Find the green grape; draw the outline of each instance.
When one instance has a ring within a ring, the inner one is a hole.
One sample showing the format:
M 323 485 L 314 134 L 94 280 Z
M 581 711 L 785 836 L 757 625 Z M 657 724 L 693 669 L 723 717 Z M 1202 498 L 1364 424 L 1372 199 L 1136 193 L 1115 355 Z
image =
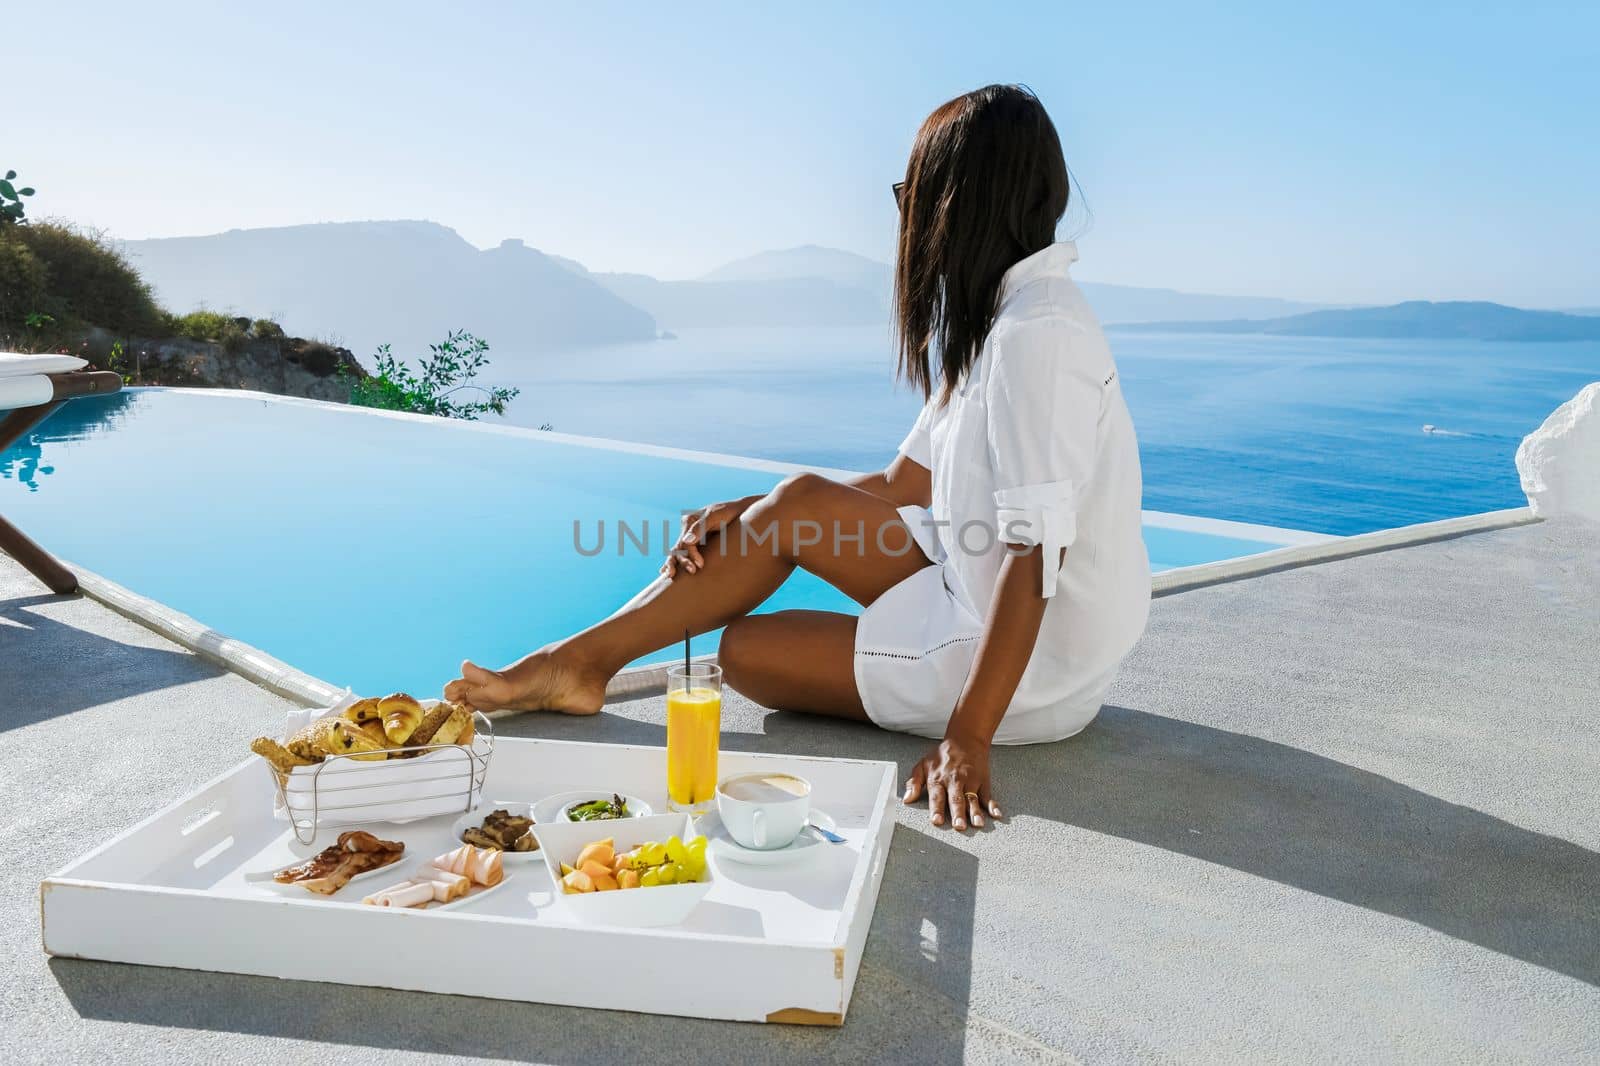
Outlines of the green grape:
M 660 879 L 660 871 L 656 868 L 648 868 L 642 873 L 640 883 L 642 887 L 654 887 L 662 883 Z
M 706 865 L 703 857 L 697 859 L 692 853 L 683 865 L 685 874 L 682 880 L 688 882 L 697 882 L 702 879 Z
M 682 869 L 677 863 L 668 863 L 663 865 L 659 869 L 659 879 L 661 884 L 673 884 L 679 882 Z
M 692 855 L 704 856 L 707 848 L 707 838 L 703 836 L 699 836 L 688 842 L 685 849 Z
M 663 844 L 652 842 L 640 846 L 639 853 L 646 866 L 658 866 L 667 860 L 666 848 Z
M 681 863 L 687 855 L 686 849 L 681 839 L 674 835 L 669 837 L 665 844 L 665 852 L 668 862 Z

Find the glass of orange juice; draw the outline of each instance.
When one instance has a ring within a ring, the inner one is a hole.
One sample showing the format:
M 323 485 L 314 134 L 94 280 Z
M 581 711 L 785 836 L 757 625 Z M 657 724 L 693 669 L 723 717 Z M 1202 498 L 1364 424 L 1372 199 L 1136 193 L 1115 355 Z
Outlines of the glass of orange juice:
M 722 677 L 720 667 L 706 662 L 669 667 L 666 702 L 667 763 L 667 788 L 670 810 L 699 814 L 708 810 L 715 797 L 718 771 Z

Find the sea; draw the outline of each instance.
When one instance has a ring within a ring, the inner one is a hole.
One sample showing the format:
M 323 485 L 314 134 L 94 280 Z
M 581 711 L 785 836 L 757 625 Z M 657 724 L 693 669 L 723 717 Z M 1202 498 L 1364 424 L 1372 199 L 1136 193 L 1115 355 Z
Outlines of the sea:
M 1600 378 L 1600 342 L 1524 343 L 1451 340 L 1388 340 L 1128 332 L 1108 331 L 1139 438 L 1146 509 L 1346 535 L 1524 504 L 1513 457 L 1520 441 L 1583 385 Z M 518 357 L 494 353 L 482 380 L 521 388 L 505 419 L 515 425 L 853 470 L 879 469 L 892 458 L 920 403 L 895 381 L 888 329 L 831 326 L 817 329 L 686 329 L 669 339 Z

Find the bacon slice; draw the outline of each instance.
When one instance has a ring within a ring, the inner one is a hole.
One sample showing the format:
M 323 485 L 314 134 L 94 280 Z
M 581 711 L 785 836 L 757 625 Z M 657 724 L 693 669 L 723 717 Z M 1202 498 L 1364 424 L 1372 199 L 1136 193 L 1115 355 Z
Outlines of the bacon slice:
M 320 894 L 331 894 L 339 890 L 355 876 L 396 862 L 404 853 L 404 843 L 396 841 L 385 841 L 365 831 L 355 830 L 342 833 L 335 843 L 308 860 L 281 870 L 273 878 L 279 883 L 293 883 Z

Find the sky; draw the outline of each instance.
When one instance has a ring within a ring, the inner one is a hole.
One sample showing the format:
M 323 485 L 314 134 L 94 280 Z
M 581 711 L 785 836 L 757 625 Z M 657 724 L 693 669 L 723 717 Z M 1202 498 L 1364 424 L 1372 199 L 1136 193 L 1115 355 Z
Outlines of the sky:
M 596 268 L 687 278 L 760 250 L 816 243 L 889 260 L 896 222 L 890 194 L 921 118 L 945 99 L 995 80 L 1028 83 L 1052 113 L 1083 195 L 1060 232 L 1079 241 L 1082 279 L 1194 291 L 1353 303 L 1479 298 L 1535 307 L 1600 306 L 1600 5 L 1239 4 L 975 3 L 385 4 L 49 3 L 8 8 L 0 55 L 7 105 L 0 127 L 0 165 L 38 189 L 31 213 L 68 218 L 129 239 L 321 221 L 428 217 L 487 247 L 512 236 Z

